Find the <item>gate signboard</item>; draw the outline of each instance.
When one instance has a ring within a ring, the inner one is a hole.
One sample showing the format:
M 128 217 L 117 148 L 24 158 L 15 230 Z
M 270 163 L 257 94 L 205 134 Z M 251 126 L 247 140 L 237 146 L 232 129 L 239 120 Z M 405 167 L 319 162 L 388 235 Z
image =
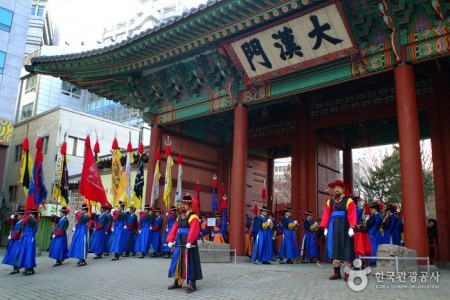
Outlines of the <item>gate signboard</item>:
M 349 32 L 349 28 L 341 10 L 335 2 L 319 9 L 303 12 L 286 22 L 276 24 L 259 32 L 254 32 L 225 46 L 236 67 L 244 72 L 244 82 L 248 84 L 276 77 L 338 59 L 356 53 L 357 50 Z

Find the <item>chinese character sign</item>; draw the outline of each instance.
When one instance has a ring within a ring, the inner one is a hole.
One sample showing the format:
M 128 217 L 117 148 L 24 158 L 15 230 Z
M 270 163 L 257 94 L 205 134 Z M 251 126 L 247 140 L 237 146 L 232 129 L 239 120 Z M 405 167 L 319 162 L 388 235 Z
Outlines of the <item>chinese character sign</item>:
M 232 43 L 231 48 L 248 77 L 248 81 L 252 82 L 270 78 L 271 73 L 277 71 L 278 77 L 282 69 L 286 73 L 336 59 L 357 52 L 336 4 L 325 7 L 314 11 L 245 38 Z

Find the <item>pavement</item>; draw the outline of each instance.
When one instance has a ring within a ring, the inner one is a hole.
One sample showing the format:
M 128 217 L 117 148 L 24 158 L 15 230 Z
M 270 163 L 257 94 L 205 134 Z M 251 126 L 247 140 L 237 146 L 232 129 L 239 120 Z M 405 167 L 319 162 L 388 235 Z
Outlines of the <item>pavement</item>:
M 367 278 L 367 286 L 360 291 L 354 291 L 361 288 L 364 283 L 364 279 L 352 281 L 357 286 L 352 289 L 344 280 L 328 280 L 333 267 L 329 264 L 295 264 L 291 265 L 274 262 L 270 265 L 253 264 L 246 258 L 240 258 L 237 263 L 202 263 L 203 279 L 197 282 L 197 291 L 191 294 L 186 294 L 186 287 L 174 290 L 166 290 L 173 280 L 167 277 L 170 259 L 147 257 L 143 259 L 136 257 L 122 258 L 118 261 L 111 261 L 111 256 L 93 261 L 93 255 L 89 254 L 86 266 L 78 267 L 75 259 L 68 259 L 59 267 L 52 267 L 55 261 L 49 258 L 47 252 L 43 252 L 37 259 L 36 275 L 24 276 L 22 274 L 10 275 L 11 266 L 0 264 L 0 300 L 37 299 L 103 299 L 237 299 L 350 299 L 449 299 L 450 291 L 450 269 L 440 269 L 438 279 L 428 276 L 413 282 L 411 278 L 396 278 L 392 281 L 385 278 L 376 277 L 372 274 L 359 276 Z M 0 260 L 4 258 L 5 248 L 0 248 Z

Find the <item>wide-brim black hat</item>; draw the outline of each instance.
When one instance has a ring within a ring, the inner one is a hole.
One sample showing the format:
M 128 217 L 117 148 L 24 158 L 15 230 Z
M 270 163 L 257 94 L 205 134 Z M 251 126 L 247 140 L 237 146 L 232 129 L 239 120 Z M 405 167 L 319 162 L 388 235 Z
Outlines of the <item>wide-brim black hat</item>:
M 161 209 L 160 208 L 156 208 L 155 210 L 154 208 L 154 212 L 158 212 L 161 213 Z
M 186 194 L 181 201 L 185 203 L 192 204 L 193 202 L 193 201 L 192 197 L 188 194 Z
M 270 211 L 266 206 L 262 206 L 260 209 L 260 211 L 263 211 L 270 212 Z
M 68 211 L 67 207 L 64 206 L 60 208 L 59 211 L 65 213 L 69 212 Z
M 284 212 L 292 212 L 292 208 L 290 207 L 285 207 L 284 210 Z
M 22 206 L 18 207 L 18 208 L 16 212 L 16 214 L 24 214 L 25 212 L 25 210 L 23 206 Z

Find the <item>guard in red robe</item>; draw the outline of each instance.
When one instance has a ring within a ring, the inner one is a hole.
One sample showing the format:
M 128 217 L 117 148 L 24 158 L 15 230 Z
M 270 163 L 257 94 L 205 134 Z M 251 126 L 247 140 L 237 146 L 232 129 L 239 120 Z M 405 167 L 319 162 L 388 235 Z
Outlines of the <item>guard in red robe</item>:
M 182 207 L 181 214 L 174 224 L 167 238 L 169 248 L 175 247 L 172 257 L 172 261 L 169 270 L 169 277 L 174 277 L 174 283 L 168 287 L 169 290 L 174 289 L 181 288 L 184 280 L 190 285 L 186 292 L 191 293 L 197 291 L 196 281 L 202 279 L 202 272 L 200 263 L 200 259 L 197 241 L 200 231 L 200 224 L 198 215 L 192 210 L 193 199 L 189 194 L 182 198 L 181 209 Z
M 333 260 L 334 274 L 328 279 L 333 280 L 341 278 L 340 269 L 341 262 L 344 262 L 344 266 L 350 266 L 351 262 L 355 258 L 353 237 L 354 235 L 354 229 L 357 224 L 356 206 L 352 198 L 345 195 L 346 184 L 341 180 L 338 180 L 327 185 L 334 190 L 334 194 L 326 201 L 320 226 L 324 229 L 324 235 L 327 236 L 327 251 L 329 258 Z M 345 274 L 345 280 L 348 281 L 348 274 Z

